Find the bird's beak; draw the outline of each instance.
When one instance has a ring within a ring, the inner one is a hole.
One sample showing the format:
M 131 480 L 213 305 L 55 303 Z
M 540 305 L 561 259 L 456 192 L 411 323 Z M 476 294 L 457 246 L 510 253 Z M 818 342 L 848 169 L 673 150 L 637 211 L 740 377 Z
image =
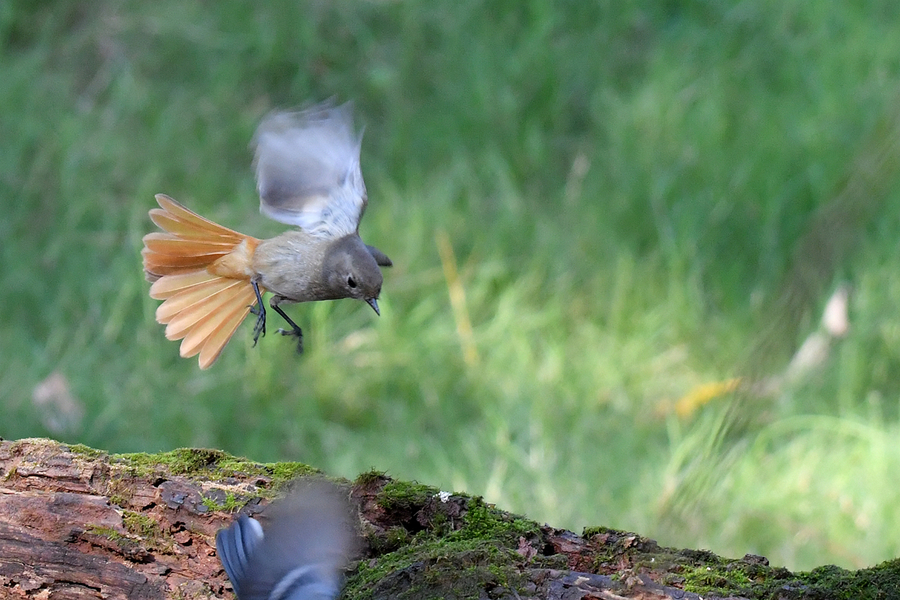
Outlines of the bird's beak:
M 371 306 L 378 316 L 380 316 L 380 311 L 378 306 L 377 301 L 374 297 L 370 299 L 366 299 L 366 302 Z

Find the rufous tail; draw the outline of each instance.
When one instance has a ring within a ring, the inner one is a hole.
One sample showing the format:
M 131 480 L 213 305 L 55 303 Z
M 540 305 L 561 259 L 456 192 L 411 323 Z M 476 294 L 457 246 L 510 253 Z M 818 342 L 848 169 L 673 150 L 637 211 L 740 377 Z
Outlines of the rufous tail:
M 250 260 L 259 240 L 221 226 L 187 209 L 168 196 L 160 194 L 155 197 L 161 208 L 149 210 L 150 217 L 163 231 L 144 235 L 143 264 L 147 279 L 152 282 L 150 297 L 164 301 L 156 311 L 156 321 L 166 325 L 165 336 L 171 340 L 183 339 L 180 349 L 181 357 L 191 357 L 199 353 L 199 367 L 204 370 L 212 365 L 257 300 L 255 292 L 250 282 L 253 273 L 250 267 Z

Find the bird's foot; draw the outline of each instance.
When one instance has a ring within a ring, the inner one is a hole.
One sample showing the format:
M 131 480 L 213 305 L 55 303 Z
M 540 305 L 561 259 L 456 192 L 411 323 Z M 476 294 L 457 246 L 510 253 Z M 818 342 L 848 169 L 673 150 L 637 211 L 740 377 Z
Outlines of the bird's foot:
M 297 336 L 297 353 L 302 355 L 303 351 L 303 336 L 302 331 L 299 327 L 295 326 L 290 330 L 280 328 L 276 331 L 283 336 Z
M 266 310 L 260 305 L 250 307 L 250 312 L 258 317 L 257 318 L 253 331 L 253 346 L 255 347 L 260 336 L 266 336 Z
M 297 354 L 303 354 L 303 337 L 301 328 L 279 307 L 277 301 L 270 304 L 276 312 L 283 317 L 291 329 L 279 329 L 277 332 L 284 336 L 293 336 L 297 337 Z
M 266 336 L 266 311 L 262 299 L 262 298 L 257 281 L 250 281 L 258 303 L 254 306 L 250 305 L 250 312 L 258 317 L 254 326 L 253 347 L 255 347 L 260 336 Z

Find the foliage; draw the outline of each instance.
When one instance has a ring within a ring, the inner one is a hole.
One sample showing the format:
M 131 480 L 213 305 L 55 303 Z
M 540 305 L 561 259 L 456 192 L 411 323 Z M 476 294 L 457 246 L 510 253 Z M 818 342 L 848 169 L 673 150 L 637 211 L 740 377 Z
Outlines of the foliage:
M 262 461 L 297 460 L 348 478 L 370 468 L 472 494 L 557 526 L 603 525 L 640 531 L 668 545 L 708 547 L 724 555 L 765 554 L 776 564 L 805 569 L 828 561 L 854 568 L 896 556 L 899 514 L 890 483 L 900 457 L 897 443 L 900 388 L 900 208 L 896 188 L 900 5 L 886 0 L 830 5 L 791 1 L 705 2 L 400 2 L 148 3 L 9 0 L 0 4 L 0 206 L 0 356 L 0 436 L 50 435 L 116 452 L 158 451 L 183 446 L 214 447 Z M 227 226 L 264 238 L 281 230 L 258 215 L 247 143 L 265 111 L 332 96 L 355 100 L 359 123 L 367 128 L 361 156 L 371 203 L 361 227 L 364 240 L 385 250 L 397 265 L 386 274 L 380 318 L 352 301 L 289 308 L 306 334 L 306 353 L 298 359 L 289 342 L 273 335 L 251 348 L 249 324 L 241 329 L 212 370 L 202 373 L 162 336 L 139 264 L 154 193 L 163 192 Z M 712 400 L 686 421 L 671 413 L 671 402 L 710 382 L 779 373 L 814 325 L 829 293 L 841 280 L 852 283 L 851 329 L 815 376 L 771 397 L 742 394 Z M 52 373 L 61 373 L 85 417 L 53 420 L 58 405 L 34 403 L 32 390 Z

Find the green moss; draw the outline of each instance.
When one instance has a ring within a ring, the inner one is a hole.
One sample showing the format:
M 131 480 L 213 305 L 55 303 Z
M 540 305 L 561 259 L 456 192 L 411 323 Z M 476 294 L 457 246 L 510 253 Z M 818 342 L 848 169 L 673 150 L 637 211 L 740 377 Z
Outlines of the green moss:
M 133 534 L 125 534 L 116 529 L 110 527 L 96 526 L 90 526 L 86 528 L 86 533 L 105 538 L 114 544 L 118 551 L 126 556 L 135 557 L 147 557 L 147 547 L 157 547 L 162 550 L 168 549 L 165 545 L 158 543 L 148 543 L 145 539 Z
M 258 463 L 242 458 L 232 456 L 219 450 L 183 448 L 155 454 L 141 453 L 120 454 L 111 456 L 113 460 L 125 465 L 131 475 L 136 476 L 169 475 L 179 475 L 201 479 L 221 479 L 227 477 L 263 477 L 271 479 L 271 489 L 277 489 L 284 483 L 298 477 L 320 473 L 317 469 L 299 462 L 267 463 Z
M 592 527 L 587 527 L 583 529 L 582 537 L 588 539 L 596 535 L 610 533 L 619 533 L 619 531 L 614 529 L 602 526 L 594 526 Z
M 80 455 L 86 458 L 91 459 L 103 458 L 108 455 L 106 452 L 89 447 L 82 444 L 67 444 L 66 447 L 72 452 Z
M 397 551 L 383 555 L 374 560 L 361 563 L 356 573 L 351 577 L 345 590 L 345 597 L 355 599 L 371 598 L 377 591 L 381 596 L 385 592 L 399 599 L 434 598 L 452 589 L 456 598 L 476 598 L 483 596 L 483 592 L 499 585 L 511 589 L 519 588 L 524 579 L 518 568 L 521 558 L 514 552 L 490 541 L 483 540 L 479 542 L 435 539 L 421 533 L 408 545 Z
M 386 478 L 386 472 L 377 470 L 373 468 L 368 471 L 359 474 L 354 483 L 355 485 L 362 486 L 366 486 L 377 482 Z
M 141 453 L 118 454 L 111 457 L 113 461 L 125 465 L 132 476 L 145 477 L 161 473 L 176 474 L 187 474 L 191 472 L 190 466 L 196 467 L 199 461 L 195 459 L 185 458 L 184 448 L 168 452 L 155 454 Z
M 486 504 L 481 497 L 470 499 L 467 512 L 464 517 L 465 527 L 450 535 L 464 535 L 469 539 L 488 539 L 513 538 L 516 542 L 519 537 L 531 537 L 539 535 L 539 526 L 534 522 L 521 517 L 500 511 L 493 506 Z
M 383 555 L 397 550 L 410 542 L 411 536 L 409 532 L 403 527 L 399 526 L 390 527 L 386 530 L 378 533 L 371 531 L 366 534 L 367 545 L 375 555 Z
M 129 485 L 117 473 L 113 472 L 107 487 L 107 492 L 110 502 L 118 506 L 123 507 L 128 506 L 134 493 L 133 487 Z
M 783 568 L 775 568 L 741 560 L 730 561 L 711 555 L 715 559 L 685 568 L 682 572 L 685 590 L 702 595 L 737 596 L 753 599 L 810 600 L 848 600 L 862 598 L 876 600 L 900 597 L 900 559 L 886 562 L 872 568 L 853 572 L 834 566 L 823 566 L 806 573 L 793 573 Z
M 138 512 L 127 510 L 123 510 L 123 524 L 128 532 L 146 539 L 153 539 L 161 537 L 163 533 L 158 523 L 153 519 Z
M 793 578 L 767 587 L 766 592 L 772 594 L 776 592 L 785 600 L 807 598 L 833 598 L 843 600 L 862 598 L 877 600 L 896 598 L 900 597 L 900 559 L 894 559 L 880 564 L 874 567 L 853 572 L 834 566 L 823 566 L 806 573 L 795 574 Z
M 377 504 L 389 512 L 399 510 L 404 511 L 413 508 L 420 508 L 431 498 L 440 492 L 437 488 L 413 482 L 389 481 L 378 495 Z
M 110 527 L 104 527 L 92 525 L 87 527 L 85 531 L 90 534 L 103 537 L 115 542 L 120 542 L 128 539 L 126 536 L 115 529 Z
M 125 463 L 136 476 L 148 476 L 164 471 L 172 475 L 187 475 L 191 476 L 204 475 L 210 475 L 217 472 L 217 464 L 228 457 L 224 452 L 218 450 L 181 448 L 167 452 L 155 454 L 141 453 L 114 455 L 113 458 Z
M 243 506 L 243 502 L 239 501 L 233 492 L 225 492 L 225 501 L 221 504 L 212 497 L 204 496 L 202 502 L 210 511 L 235 512 Z
M 278 463 L 271 463 L 264 466 L 276 480 L 285 482 L 303 476 L 307 476 L 321 473 L 321 471 L 303 463 L 297 462 L 280 462 Z
M 283 485 L 296 478 L 321 473 L 317 470 L 300 462 L 270 463 L 258 463 L 229 455 L 219 450 L 183 448 L 156 454 L 138 453 L 111 455 L 110 462 L 124 467 L 113 472 L 109 486 L 110 500 L 123 507 L 129 504 L 130 478 L 164 478 L 180 476 L 196 480 L 221 482 L 229 478 L 251 480 L 256 486 L 255 496 L 272 497 L 278 494 Z M 240 497 L 229 491 L 222 490 L 225 495 L 223 500 L 221 494 L 204 497 L 201 503 L 211 511 L 233 512 L 239 509 L 249 497 Z
M 173 473 L 178 474 L 189 474 L 211 470 L 217 470 L 218 463 L 227 458 L 227 454 L 222 451 L 213 449 L 200 449 L 182 448 L 171 451 L 174 460 L 170 464 Z
M 175 543 L 170 534 L 162 529 L 158 522 L 150 516 L 136 511 L 123 510 L 123 525 L 128 533 L 138 539 L 125 538 L 132 544 L 140 544 L 148 548 L 154 549 L 159 552 L 170 553 L 174 551 Z
M 516 552 L 520 537 L 532 538 L 540 535 L 537 523 L 499 511 L 479 498 L 467 498 L 456 495 L 445 501 L 438 498 L 438 489 L 416 483 L 387 482 L 376 499 L 378 505 L 391 515 L 391 519 L 404 523 L 406 527 L 393 527 L 382 533 L 370 535 L 370 547 L 381 554 L 372 560 L 361 563 L 356 573 L 348 582 L 345 597 L 359 599 L 387 595 L 403 599 L 434 598 L 452 589 L 456 598 L 478 598 L 498 587 L 509 590 L 519 590 L 525 584 L 525 575 L 520 571 L 525 559 Z M 558 561 L 548 561 L 543 557 L 538 557 L 530 562 L 537 567 L 546 562 L 558 567 Z
M 668 556 L 668 564 L 665 559 L 661 561 L 660 568 L 678 573 L 684 578 L 684 589 L 702 595 L 731 595 L 753 597 L 753 590 L 759 587 L 759 584 L 779 577 L 786 570 L 770 568 L 764 559 L 749 556 L 739 560 L 726 559 L 706 550 L 680 550 L 671 552 Z
M 221 511 L 225 510 L 224 505 L 217 502 L 213 499 L 208 497 L 203 497 L 202 503 L 210 512 Z
M 719 564 L 712 565 L 702 565 L 694 567 L 687 567 L 680 572 L 684 578 L 686 590 L 694 592 L 702 596 L 712 594 L 723 595 L 731 595 L 746 589 L 751 582 L 738 571 L 729 571 Z
M 234 512 L 244 505 L 243 503 L 238 501 L 237 497 L 233 493 L 229 492 L 226 495 L 226 500 L 222 509 L 229 512 Z

